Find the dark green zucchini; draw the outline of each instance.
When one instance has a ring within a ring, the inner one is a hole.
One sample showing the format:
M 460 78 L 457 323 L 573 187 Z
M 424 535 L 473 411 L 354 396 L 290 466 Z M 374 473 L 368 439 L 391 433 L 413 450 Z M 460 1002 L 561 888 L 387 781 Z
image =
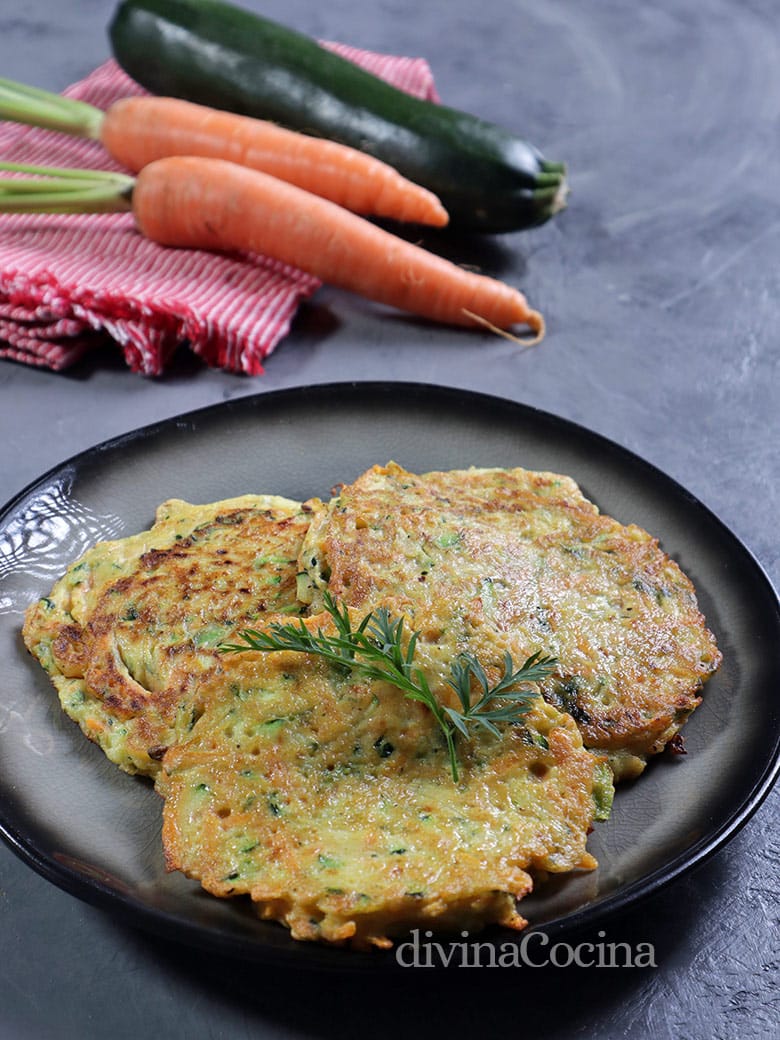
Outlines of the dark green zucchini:
M 336 140 L 376 156 L 438 195 L 449 212 L 453 227 L 484 232 L 504 232 L 541 224 L 564 206 L 567 189 L 563 164 L 546 161 L 536 148 L 497 126 L 451 108 L 416 99 L 319 46 L 313 39 L 242 9 L 214 0 L 125 0 L 119 5 L 109 29 L 114 55 L 128 74 L 150 91 L 277 122 L 289 128 Z

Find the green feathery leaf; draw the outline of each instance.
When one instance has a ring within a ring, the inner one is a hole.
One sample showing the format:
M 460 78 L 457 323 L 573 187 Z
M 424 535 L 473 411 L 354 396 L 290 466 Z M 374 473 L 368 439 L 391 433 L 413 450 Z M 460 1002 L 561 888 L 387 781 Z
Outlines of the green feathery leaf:
M 315 655 L 349 672 L 356 671 L 366 678 L 387 682 L 401 690 L 407 698 L 425 704 L 445 737 L 453 780 L 459 779 L 456 739 L 460 736 L 468 740 L 480 728 L 499 738 L 501 733 L 497 723 L 516 724 L 529 712 L 538 691 L 533 685 L 550 675 L 557 663 L 555 658 L 534 653 L 516 670 L 511 655 L 505 652 L 502 677 L 492 686 L 483 666 L 473 654 L 463 652 L 451 663 L 448 684 L 456 694 L 462 710 L 442 705 L 433 692 L 423 671 L 413 664 L 420 632 L 411 633 L 404 649 L 405 635 L 404 617 L 392 618 L 386 607 L 380 607 L 364 616 L 354 629 L 349 611 L 327 592 L 323 595 L 325 609 L 335 623 L 336 635 L 327 635 L 320 627 L 314 633 L 301 620 L 284 624 L 273 622 L 265 630 L 245 629 L 237 633 L 241 643 L 225 643 L 220 646 L 221 652 L 234 653 L 252 650 L 264 652 L 291 651 Z

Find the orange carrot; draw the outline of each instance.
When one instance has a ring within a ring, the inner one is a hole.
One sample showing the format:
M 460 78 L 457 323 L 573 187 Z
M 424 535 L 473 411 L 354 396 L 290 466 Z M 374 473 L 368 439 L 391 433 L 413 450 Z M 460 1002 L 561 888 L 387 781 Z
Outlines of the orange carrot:
M 100 140 L 114 158 L 135 173 L 156 159 L 172 156 L 188 155 L 228 160 L 267 173 L 330 200 L 354 212 L 443 227 L 449 219 L 437 196 L 403 177 L 389 165 L 353 148 L 281 128 L 273 123 L 213 109 L 173 98 L 137 97 L 115 102 L 106 113 L 100 129 Z
M 498 281 L 467 271 L 396 236 L 340 206 L 262 172 L 219 159 L 171 156 L 146 165 L 136 177 L 102 171 L 58 169 L 0 161 L 0 169 L 34 178 L 0 178 L 0 212 L 67 213 L 133 211 L 140 231 L 163 246 L 260 253 L 301 269 L 329 283 L 388 305 L 443 323 L 487 326 L 497 332 L 524 323 L 536 333 L 535 343 L 544 336 L 543 316 L 529 308 L 523 294 Z
M 406 179 L 388 164 L 347 146 L 278 127 L 272 123 L 214 109 L 173 98 L 144 96 L 118 100 L 105 113 L 92 105 L 0 78 L 0 117 L 99 140 L 113 158 L 135 173 L 152 161 L 168 156 L 189 155 L 229 160 L 273 175 L 361 214 L 439 226 L 447 225 L 448 215 L 438 198 L 430 191 Z
M 293 265 L 335 286 L 349 290 L 371 299 L 436 321 L 456 325 L 489 325 L 503 330 L 525 323 L 541 338 L 545 326 L 541 314 L 529 308 L 523 294 L 494 279 L 470 272 L 403 240 L 336 205 L 268 175 L 223 160 L 188 157 L 173 157 L 152 162 L 139 173 L 132 194 L 133 211 L 140 230 L 154 241 L 169 246 L 257 252 Z

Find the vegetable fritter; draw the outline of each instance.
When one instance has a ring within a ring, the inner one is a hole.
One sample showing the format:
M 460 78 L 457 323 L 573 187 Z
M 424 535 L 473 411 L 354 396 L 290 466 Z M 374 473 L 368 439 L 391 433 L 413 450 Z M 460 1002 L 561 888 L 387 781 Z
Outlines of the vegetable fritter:
M 156 774 L 166 748 L 186 737 L 205 706 L 200 682 L 223 666 L 216 646 L 238 626 L 254 624 L 268 612 L 297 614 L 300 608 L 295 595 L 296 557 L 309 520 L 298 504 L 276 496 L 246 496 L 199 507 L 176 499 L 161 505 L 152 529 L 128 538 L 97 544 L 74 563 L 49 595 L 29 608 L 23 631 L 25 642 L 49 674 L 58 691 L 62 707 L 117 765 L 132 773 Z
M 720 663 L 720 654 L 700 612 L 691 582 L 648 533 L 634 525 L 625 526 L 599 512 L 568 476 L 514 469 L 474 469 L 414 475 L 394 464 L 370 469 L 326 504 L 313 503 L 315 515 L 301 551 L 299 595 L 318 610 L 324 589 L 348 605 L 368 609 L 384 604 L 449 644 L 453 656 L 482 628 L 517 659 L 540 649 L 558 659 L 557 671 L 541 685 L 545 699 L 573 716 L 588 747 L 608 753 L 617 778 L 638 775 L 649 756 L 664 749 L 699 702 L 702 684 Z
M 493 922 L 517 929 L 525 925 L 514 904 L 532 888 L 528 869 L 561 872 L 596 866 L 584 844 L 598 805 L 611 791 L 609 769 L 585 749 L 572 719 L 537 697 L 521 725 L 502 725 L 499 737 L 483 730 L 461 746 L 461 773 L 457 783 L 450 774 L 446 743 L 430 711 L 394 686 L 300 652 L 247 652 L 226 658 L 225 671 L 206 680 L 204 694 L 211 705 L 186 742 L 167 752 L 157 787 L 165 797 L 163 836 L 168 866 L 182 870 L 217 896 L 251 895 L 263 917 L 285 922 L 296 939 L 388 946 L 391 936 L 413 926 L 474 929 Z M 455 707 L 454 693 L 437 682 L 436 674 L 448 664 L 436 643 L 420 645 L 421 662 L 438 697 Z M 302 622 L 312 631 L 335 632 L 331 615 L 325 613 Z M 482 660 L 489 661 L 490 647 L 472 646 Z

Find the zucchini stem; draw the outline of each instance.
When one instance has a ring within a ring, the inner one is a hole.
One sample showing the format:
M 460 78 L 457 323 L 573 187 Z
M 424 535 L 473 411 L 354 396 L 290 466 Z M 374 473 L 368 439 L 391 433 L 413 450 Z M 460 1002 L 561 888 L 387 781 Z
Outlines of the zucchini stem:
M 570 189 L 564 174 L 557 174 L 552 182 L 547 182 L 546 186 L 539 187 L 532 192 L 536 204 L 543 207 L 549 218 L 559 212 L 566 207 Z
M 8 79 L 0 77 L 0 118 L 32 126 L 59 131 L 83 138 L 99 140 L 104 114 L 100 109 L 90 104 L 36 88 Z

